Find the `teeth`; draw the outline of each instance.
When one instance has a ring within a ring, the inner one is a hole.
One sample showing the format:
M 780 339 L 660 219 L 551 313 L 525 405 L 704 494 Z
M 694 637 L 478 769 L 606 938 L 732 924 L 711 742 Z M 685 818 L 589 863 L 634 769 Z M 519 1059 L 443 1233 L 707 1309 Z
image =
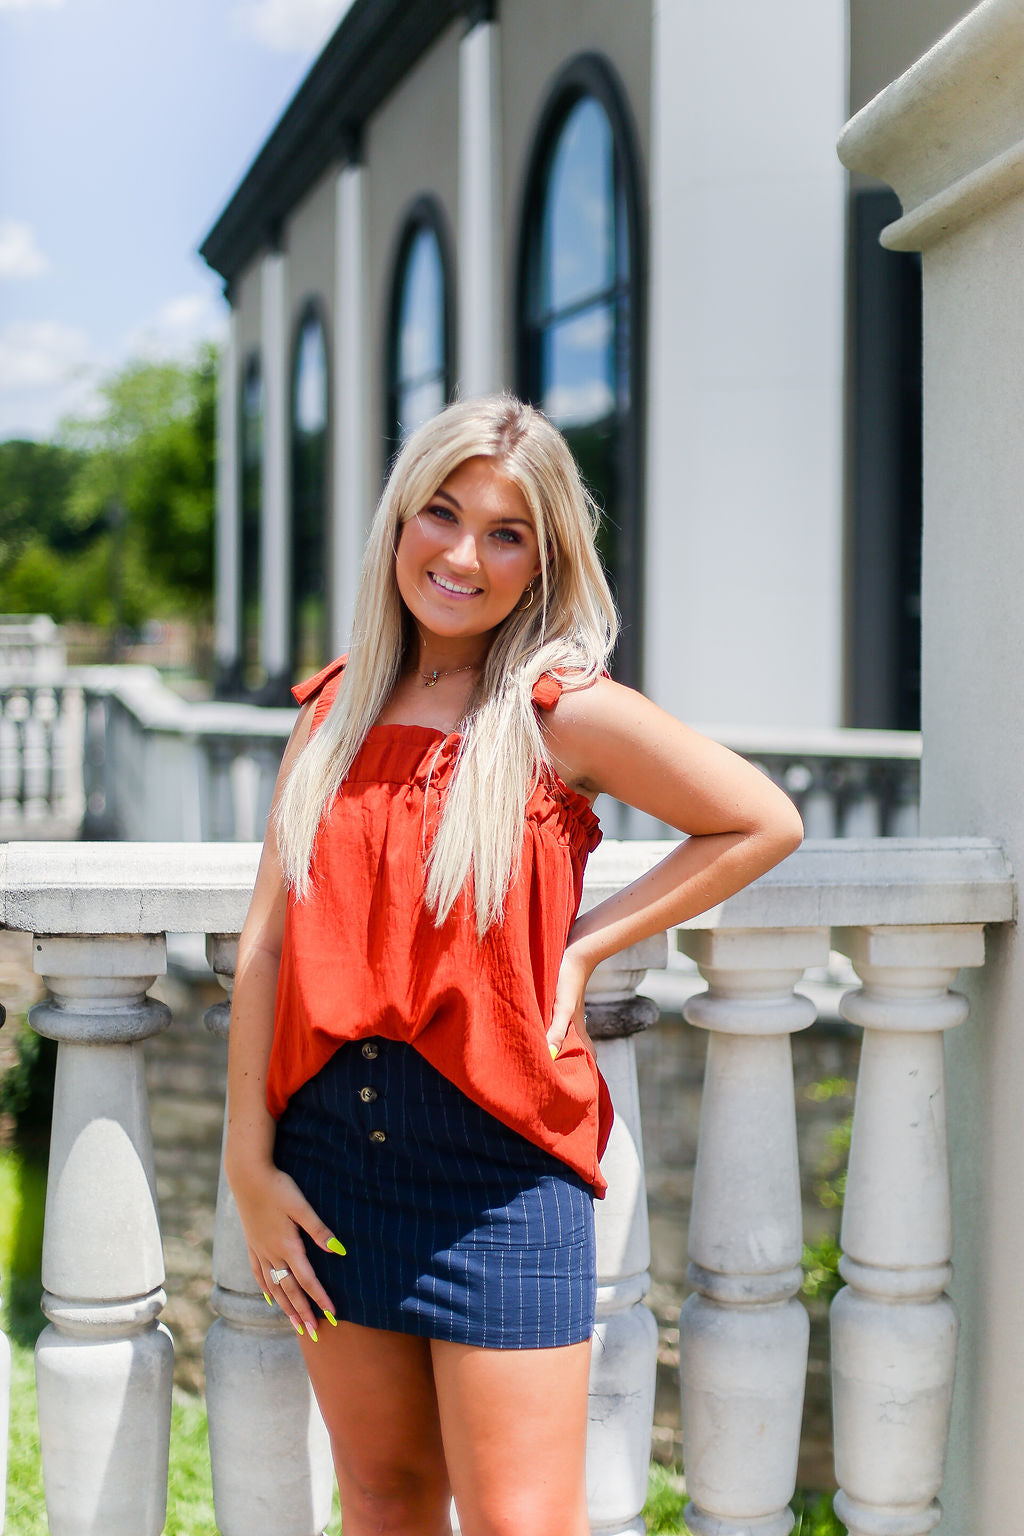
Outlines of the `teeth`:
M 481 590 L 474 587 L 467 587 L 459 585 L 454 582 L 435 573 L 431 573 L 432 578 L 436 584 L 447 590 L 460 595 L 469 595 Z

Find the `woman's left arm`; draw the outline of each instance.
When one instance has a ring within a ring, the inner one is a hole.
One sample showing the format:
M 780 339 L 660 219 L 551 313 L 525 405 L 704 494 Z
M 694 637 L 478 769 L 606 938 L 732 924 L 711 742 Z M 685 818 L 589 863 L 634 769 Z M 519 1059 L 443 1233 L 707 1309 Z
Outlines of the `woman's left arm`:
M 804 830 L 791 800 L 760 771 L 734 753 L 695 732 L 634 691 L 603 677 L 589 688 L 565 692 L 545 722 L 553 764 L 565 781 L 585 794 L 606 793 L 686 833 L 686 839 L 650 871 L 579 917 L 571 930 L 561 968 L 548 1040 L 559 1046 L 572 1019 L 583 1036 L 583 994 L 592 972 L 601 961 L 629 946 L 715 906 L 781 861 L 799 845 Z

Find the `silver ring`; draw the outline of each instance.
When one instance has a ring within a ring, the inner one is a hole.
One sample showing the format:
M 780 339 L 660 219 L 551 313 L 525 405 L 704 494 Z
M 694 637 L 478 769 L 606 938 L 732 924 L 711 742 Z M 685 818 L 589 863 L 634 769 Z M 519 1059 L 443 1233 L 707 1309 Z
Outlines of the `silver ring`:
M 280 1268 L 271 1268 L 269 1271 L 269 1276 L 272 1284 L 279 1286 L 282 1280 L 290 1275 L 290 1270 L 285 1267 Z

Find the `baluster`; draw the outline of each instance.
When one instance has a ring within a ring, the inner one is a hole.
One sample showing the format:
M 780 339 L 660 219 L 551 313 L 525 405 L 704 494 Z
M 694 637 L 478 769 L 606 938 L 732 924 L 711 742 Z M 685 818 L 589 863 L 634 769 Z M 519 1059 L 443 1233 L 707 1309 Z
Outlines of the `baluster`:
M 30 1010 L 30 1023 L 40 1034 L 59 1041 L 47 1188 L 42 1262 L 43 1310 L 49 1320 L 36 1345 L 36 1373 L 42 1461 L 51 1536 L 158 1536 L 165 1519 L 173 1357 L 171 1335 L 158 1319 L 166 1298 L 142 1043 L 170 1023 L 168 1009 L 145 993 L 165 965 L 164 936 L 34 937 L 34 970 L 42 975 L 52 996 Z
M 790 1034 L 813 1023 L 814 1004 L 792 991 L 805 968 L 828 963 L 827 929 L 679 932 L 679 947 L 696 961 L 710 988 L 683 1005 L 688 1023 L 710 1030 L 690 1228 L 688 1277 L 694 1290 L 679 1314 L 683 1447 L 689 1503 L 684 1518 L 695 1536 L 788 1536 L 794 1520 L 788 1504 L 795 1488 L 809 1331 L 807 1313 L 795 1296 L 801 1285 L 802 1224 Z
M 963 1022 L 969 1010 L 966 999 L 948 990 L 961 967 L 982 965 L 985 954 L 982 926 L 864 928 L 836 933 L 836 946 L 849 956 L 863 984 L 841 1000 L 843 1017 L 864 1027 L 842 1229 L 840 1271 L 847 1284 L 833 1302 L 831 1317 L 836 1478 L 840 1486 L 834 1508 L 853 1536 L 923 1536 L 942 1518 L 937 1496 L 942 1484 L 950 1418 L 958 1326 L 957 1310 L 945 1290 L 952 1273 L 952 1217 L 945 1100 L 944 1031 Z
M 268 1307 L 252 1273 L 235 1203 L 225 1177 L 222 1160 L 217 1200 L 211 1305 L 218 1317 L 208 1332 L 205 1348 L 206 1390 L 216 1522 L 222 1536 L 319 1536 L 330 1518 L 333 1470 L 327 1433 L 313 1396 L 294 1330 L 279 1307 Z M 230 996 L 239 944 L 236 936 L 211 935 L 206 939 L 209 963 Z M 230 1004 L 222 1001 L 208 1009 L 204 1020 L 212 1033 L 228 1037 Z
M 658 1019 L 657 1003 L 635 992 L 647 969 L 664 968 L 667 950 L 665 935 L 660 934 L 600 965 L 591 979 L 586 1000 L 588 1027 L 615 1109 L 615 1123 L 601 1167 L 609 1186 L 605 1199 L 596 1204 L 597 1267 L 598 1271 L 597 1314 L 590 1376 L 587 1463 L 588 1505 L 593 1536 L 641 1536 L 651 1450 L 657 1358 L 657 1323 L 644 1301 L 650 1285 L 650 1249 L 634 1036 Z

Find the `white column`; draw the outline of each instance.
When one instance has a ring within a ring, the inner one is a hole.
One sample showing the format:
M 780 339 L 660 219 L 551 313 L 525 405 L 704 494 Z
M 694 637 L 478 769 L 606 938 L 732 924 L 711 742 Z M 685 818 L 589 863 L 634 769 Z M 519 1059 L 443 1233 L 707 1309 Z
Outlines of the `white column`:
M 645 688 L 659 703 L 685 718 L 779 726 L 839 724 L 841 696 L 841 584 L 845 182 L 831 145 L 847 101 L 847 5 L 838 0 L 655 0 L 653 18 L 648 339 Z M 703 581 L 698 572 L 728 571 L 728 581 Z M 726 637 L 709 655 L 707 635 Z M 699 655 L 701 666 L 680 664 Z
M 809 1328 L 807 1313 L 796 1297 L 801 1284 L 802 1224 L 790 1034 L 813 1023 L 814 1004 L 792 991 L 806 967 L 828 962 L 827 929 L 680 932 L 679 947 L 695 959 L 710 988 L 683 1005 L 687 1022 L 710 1030 L 690 1228 L 688 1277 L 694 1290 L 679 1315 L 683 1442 L 689 1503 L 684 1518 L 694 1536 L 789 1536 L 794 1520 L 788 1504 L 796 1483 Z
M 261 342 L 263 397 L 262 466 L 262 556 L 261 571 L 262 623 L 261 642 L 263 666 L 270 681 L 284 679 L 290 670 L 289 650 L 291 558 L 290 535 L 289 399 L 286 255 L 274 250 L 263 257 L 261 275 Z
M 217 401 L 217 435 L 215 573 L 216 606 L 215 627 L 215 658 L 219 676 L 229 677 L 234 674 L 239 658 L 241 505 L 240 500 L 239 396 L 237 318 L 233 306 L 229 311 L 227 336 L 220 362 Z
M 840 1271 L 847 1284 L 834 1301 L 831 1316 L 837 1493 L 835 1509 L 853 1536 L 925 1536 L 942 1518 L 937 1496 L 942 1484 L 951 1410 L 958 1327 L 957 1310 L 944 1291 L 952 1276 L 952 1217 L 945 1092 L 944 1032 L 967 1018 L 967 1000 L 948 990 L 961 966 L 980 966 L 985 958 L 982 926 L 867 928 L 837 935 L 837 946 L 850 956 L 863 986 L 842 998 L 842 1016 L 865 1029 L 858 1080 L 842 1230 Z
M 319 1536 L 330 1518 L 333 1476 L 327 1432 L 315 1401 L 293 1328 L 279 1308 L 269 1307 L 253 1276 L 235 1203 L 221 1164 L 217 1201 L 211 1305 L 218 1317 L 209 1330 L 204 1353 L 211 1462 L 217 1527 L 223 1536 Z M 237 936 L 210 935 L 207 940 L 208 961 L 226 990 L 231 993 L 237 956 Z M 229 1031 L 229 1004 L 219 1002 L 206 1011 L 207 1028 L 226 1038 Z
M 498 58 L 499 30 L 494 22 L 480 22 L 466 33 L 459 48 L 459 339 L 458 380 L 463 399 L 499 390 L 502 384 L 500 238 L 501 224 L 500 141 L 500 111 Z
M 367 364 L 365 318 L 368 299 L 366 278 L 365 171 L 361 165 L 347 164 L 338 172 L 336 192 L 335 334 L 334 341 L 335 414 L 333 567 L 332 580 L 332 633 L 334 650 L 337 654 L 348 648 L 364 542 L 372 511 L 367 460 Z
M 141 1042 L 170 1023 L 167 1007 L 146 997 L 147 988 L 165 968 L 164 936 L 35 937 L 34 969 L 44 977 L 52 997 L 30 1010 L 30 1024 L 40 1033 L 59 1042 L 42 1253 L 43 1310 L 50 1321 L 36 1344 L 37 1397 L 48 1527 L 53 1536 L 158 1536 L 165 1521 L 173 1355 L 171 1336 L 158 1320 L 164 1301 L 164 1270 Z
M 644 1301 L 650 1285 L 650 1248 L 634 1035 L 657 1021 L 657 1004 L 635 993 L 647 969 L 665 967 L 666 937 L 661 934 L 620 954 L 597 969 L 587 990 L 586 1013 L 599 1064 L 613 1101 L 616 1118 L 602 1164 L 609 1191 L 596 1208 L 598 1293 L 595 1336 L 590 1375 L 587 1456 L 588 1505 L 592 1536 L 641 1536 L 645 1528 L 641 1517 L 650 1461 L 657 1360 L 657 1323 Z
M 887 248 L 922 251 L 924 527 L 922 575 L 922 830 L 930 836 L 980 834 L 1000 840 L 1018 877 L 1024 865 L 1024 796 L 1020 791 L 1024 698 L 1024 614 L 1017 574 L 1024 569 L 1024 442 L 1021 380 L 1024 328 L 1020 267 L 1024 238 L 1024 30 L 1019 0 L 988 0 L 974 7 L 937 46 L 861 111 L 841 136 L 840 154 L 850 169 L 890 182 L 900 197 L 904 215 L 882 234 Z M 989 965 L 965 979 L 972 1021 L 947 1039 L 956 1244 L 952 1293 L 962 1315 L 949 1462 L 941 1498 L 950 1532 L 1000 1533 L 1018 1528 L 1024 1503 L 1024 1467 L 1018 1427 L 1024 1419 L 1024 1182 L 1021 1178 L 1020 1086 L 1024 1076 L 1024 930 L 1018 923 L 992 933 Z

